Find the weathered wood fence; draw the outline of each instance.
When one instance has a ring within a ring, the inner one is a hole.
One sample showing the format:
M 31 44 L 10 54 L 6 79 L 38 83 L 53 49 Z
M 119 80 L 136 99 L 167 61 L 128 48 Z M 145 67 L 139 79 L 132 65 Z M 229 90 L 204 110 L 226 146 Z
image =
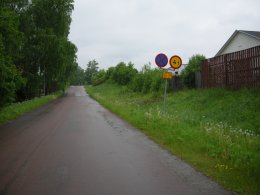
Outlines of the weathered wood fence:
M 201 84 L 202 88 L 207 88 L 224 87 L 228 88 L 239 89 L 244 86 L 251 88 L 256 87 L 260 87 L 260 44 L 259 46 L 240 51 L 219 56 L 201 61 Z
M 182 81 L 181 78 L 177 76 L 173 76 L 172 79 L 169 79 L 169 85 L 173 87 L 172 88 L 173 92 L 177 91 L 182 90 L 185 88 L 183 84 L 182 85 Z

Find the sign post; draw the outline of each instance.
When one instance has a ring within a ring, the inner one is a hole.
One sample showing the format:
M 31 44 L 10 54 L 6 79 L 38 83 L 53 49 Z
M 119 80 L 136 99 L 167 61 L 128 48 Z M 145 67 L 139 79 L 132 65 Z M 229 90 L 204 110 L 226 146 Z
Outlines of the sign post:
M 167 65 L 168 61 L 168 59 L 166 55 L 161 53 L 157 55 L 155 59 L 155 62 L 159 68 L 165 67 Z M 169 62 L 171 67 L 174 69 L 177 69 L 181 67 L 182 63 L 182 61 L 180 57 L 175 55 L 176 56 L 172 56 Z M 164 115 L 165 105 L 166 98 L 167 84 L 167 79 L 172 79 L 172 72 L 163 72 L 162 74 L 162 78 L 166 80 L 165 85 L 164 102 L 163 109 L 163 113 Z
M 166 98 L 167 84 L 167 79 L 172 79 L 172 72 L 163 72 L 162 75 L 162 79 L 163 77 L 166 81 L 165 86 L 164 101 L 163 109 L 163 113 L 164 115 L 165 105 Z
M 164 116 L 165 104 L 166 98 L 167 84 L 167 79 L 164 80 L 166 80 L 165 87 L 164 100 L 163 110 L 163 114 Z

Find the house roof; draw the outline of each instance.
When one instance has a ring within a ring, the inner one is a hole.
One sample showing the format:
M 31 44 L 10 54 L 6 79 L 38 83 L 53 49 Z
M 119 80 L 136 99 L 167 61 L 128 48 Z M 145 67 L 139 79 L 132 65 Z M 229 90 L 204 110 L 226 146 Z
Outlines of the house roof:
M 259 39 L 260 39 L 260 32 L 258 31 L 249 31 L 239 30 L 239 32 L 240 32 L 253 37 Z
M 236 30 L 227 41 L 217 53 L 215 56 L 218 56 L 226 47 L 238 33 L 242 33 L 249 36 L 253 37 L 260 40 L 260 32 L 258 31 L 250 31 L 240 30 Z

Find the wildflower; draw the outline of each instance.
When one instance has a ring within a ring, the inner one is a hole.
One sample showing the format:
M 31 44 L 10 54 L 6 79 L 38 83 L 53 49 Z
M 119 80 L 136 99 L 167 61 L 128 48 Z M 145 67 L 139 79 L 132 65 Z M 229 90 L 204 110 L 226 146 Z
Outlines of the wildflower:
M 221 121 L 220 123 L 222 123 Z
M 205 118 L 205 116 L 202 117 Z

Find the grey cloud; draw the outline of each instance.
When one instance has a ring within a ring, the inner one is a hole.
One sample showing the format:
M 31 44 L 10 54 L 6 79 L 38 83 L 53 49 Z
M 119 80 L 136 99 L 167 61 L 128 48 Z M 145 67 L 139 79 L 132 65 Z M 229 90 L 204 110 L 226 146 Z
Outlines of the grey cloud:
M 85 69 L 88 61 L 95 59 L 99 63 L 99 67 L 105 69 L 111 66 L 114 66 L 121 61 L 127 62 L 132 61 L 139 70 L 146 62 L 151 62 L 153 67 L 156 67 L 154 60 L 155 56 L 159 53 L 165 53 L 169 58 L 173 55 L 178 55 L 182 58 L 183 63 L 187 63 L 189 59 L 193 54 L 198 53 L 206 55 L 206 57 L 213 57 L 235 30 L 239 29 L 248 30 L 260 30 L 256 29 L 260 21 L 260 15 L 258 9 L 260 6 L 260 2 L 255 0 L 213 0 L 209 1 L 203 0 L 192 1 L 154 0 L 112 0 L 108 1 L 104 0 L 75 0 L 75 9 L 71 16 L 73 20 L 70 32 L 70 40 L 78 46 L 78 65 Z

